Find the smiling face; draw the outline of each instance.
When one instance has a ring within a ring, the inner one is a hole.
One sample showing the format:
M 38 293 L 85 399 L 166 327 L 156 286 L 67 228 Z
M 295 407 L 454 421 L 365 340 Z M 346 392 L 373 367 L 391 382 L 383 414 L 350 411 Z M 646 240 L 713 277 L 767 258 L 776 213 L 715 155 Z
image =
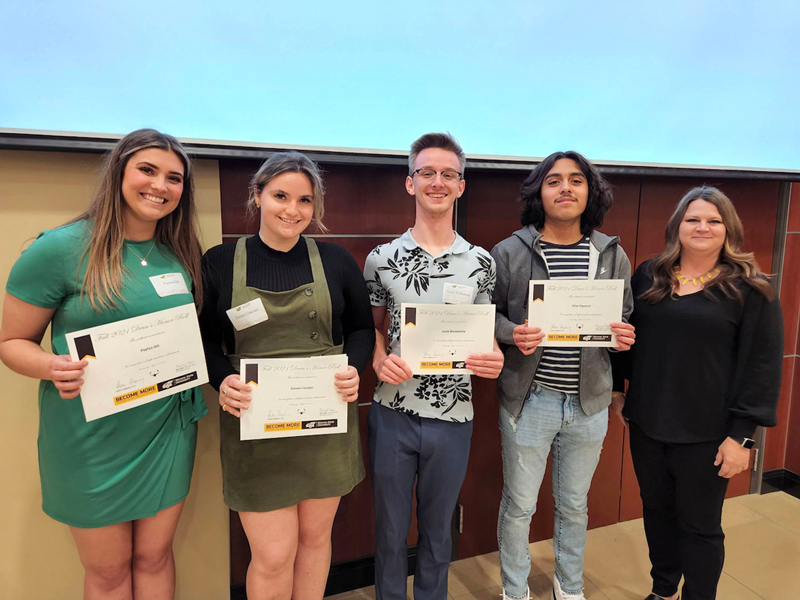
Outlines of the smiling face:
M 690 252 L 699 255 L 709 255 L 718 256 L 725 242 L 726 236 L 726 228 L 717 207 L 713 203 L 700 199 L 696 199 L 689 203 L 679 227 L 679 238 L 682 253 Z
M 555 162 L 543 181 L 540 192 L 545 218 L 545 227 L 548 221 L 569 222 L 580 222 L 580 218 L 587 205 L 589 189 L 586 177 L 574 160 L 567 158 L 561 158 Z
M 298 241 L 301 234 L 309 225 L 313 216 L 313 190 L 311 182 L 305 174 L 296 172 L 285 172 L 268 181 L 260 193 L 256 194 L 256 199 L 260 206 L 260 225 L 259 234 L 262 240 L 273 249 L 285 252 L 291 249 Z
M 184 181 L 184 167 L 182 161 L 173 151 L 156 148 L 148 148 L 134 153 L 128 161 L 124 169 L 121 190 L 125 204 L 124 211 L 125 235 L 128 239 L 146 240 L 154 236 L 157 221 L 168 215 L 176 209 L 183 193 Z
M 440 216 L 444 217 L 452 213 L 452 209 L 455 202 L 463 193 L 465 188 L 465 182 L 463 178 L 452 181 L 445 181 L 441 176 L 441 171 L 461 171 L 461 165 L 458 157 L 454 152 L 440 148 L 427 148 L 419 152 L 414 163 L 414 170 L 421 169 L 432 169 L 438 173 L 432 178 L 427 180 L 417 174 L 408 176 L 406 180 L 406 189 L 409 194 L 415 196 L 417 208 L 431 216 Z

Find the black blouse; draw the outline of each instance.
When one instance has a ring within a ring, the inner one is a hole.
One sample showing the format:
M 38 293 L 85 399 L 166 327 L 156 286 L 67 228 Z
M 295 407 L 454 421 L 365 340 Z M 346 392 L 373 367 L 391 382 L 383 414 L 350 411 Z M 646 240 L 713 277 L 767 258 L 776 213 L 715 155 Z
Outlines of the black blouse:
M 332 323 L 333 342 L 338 345 L 344 341 L 344 352 L 348 357 L 348 362 L 361 373 L 371 359 L 375 337 L 375 330 L 368 293 L 361 271 L 353 257 L 343 248 L 335 244 L 316 241 L 330 292 L 333 316 Z M 211 385 L 218 390 L 224 378 L 236 372 L 228 361 L 227 353 L 235 353 L 234 329 L 226 313 L 231 307 L 233 267 L 236 243 L 227 243 L 212 248 L 203 256 L 204 304 L 199 318 Z M 270 248 L 256 235 L 246 240 L 247 260 L 246 282 L 248 286 L 271 292 L 287 291 L 312 282 L 313 278 L 307 246 L 302 239 L 289 252 L 281 252 Z
M 630 381 L 623 414 L 652 438 L 663 442 L 686 443 L 721 440 L 727 437 L 752 437 L 757 426 L 774 426 L 781 379 L 783 347 L 783 331 L 780 305 L 777 298 L 770 301 L 751 286 L 741 284 L 743 303 L 715 289 L 711 299 L 703 292 L 667 298 L 653 305 L 638 298 L 651 287 L 653 279 L 650 273 L 653 260 L 642 264 L 633 275 L 631 283 L 635 301 L 631 322 L 636 328 L 636 341 L 629 352 L 615 353 L 615 378 L 626 377 Z

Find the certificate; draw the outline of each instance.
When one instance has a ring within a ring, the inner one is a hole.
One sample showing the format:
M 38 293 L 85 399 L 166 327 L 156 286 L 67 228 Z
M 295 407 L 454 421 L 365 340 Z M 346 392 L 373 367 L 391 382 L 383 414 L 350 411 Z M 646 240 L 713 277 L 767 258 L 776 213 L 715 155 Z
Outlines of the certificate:
M 187 304 L 180 306 L 66 334 L 66 339 L 72 360 L 88 360 L 80 395 L 87 422 L 139 406 L 208 382 L 205 360 L 195 305 Z
M 302 358 L 268 359 L 242 359 L 240 363 L 240 379 L 252 388 L 252 400 L 247 410 L 240 411 L 240 440 L 246 440 L 346 433 L 348 406 L 336 389 L 334 374 L 347 369 L 347 355 L 337 355 Z
M 616 335 L 610 332 L 610 322 L 622 322 L 622 310 L 624 287 L 624 280 L 531 280 L 529 284 L 528 317 L 528 326 L 540 327 L 545 334 L 540 346 L 599 347 L 616 347 Z
M 466 366 L 465 361 L 470 354 L 492 352 L 494 344 L 495 306 L 491 304 L 423 304 L 401 303 L 401 355 L 414 374 L 421 375 L 472 373 Z

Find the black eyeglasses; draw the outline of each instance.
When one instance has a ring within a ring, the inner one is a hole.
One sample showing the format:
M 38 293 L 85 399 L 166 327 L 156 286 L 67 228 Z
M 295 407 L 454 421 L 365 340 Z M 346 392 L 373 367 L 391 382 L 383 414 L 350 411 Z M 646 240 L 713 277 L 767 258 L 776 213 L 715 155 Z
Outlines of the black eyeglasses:
M 434 179 L 438 172 L 441 176 L 442 180 L 446 182 L 455 182 L 462 178 L 463 174 L 464 173 L 453 170 L 446 170 L 439 172 L 429 168 L 423 168 L 413 171 L 412 175 L 416 174 L 424 180 L 430 180 Z

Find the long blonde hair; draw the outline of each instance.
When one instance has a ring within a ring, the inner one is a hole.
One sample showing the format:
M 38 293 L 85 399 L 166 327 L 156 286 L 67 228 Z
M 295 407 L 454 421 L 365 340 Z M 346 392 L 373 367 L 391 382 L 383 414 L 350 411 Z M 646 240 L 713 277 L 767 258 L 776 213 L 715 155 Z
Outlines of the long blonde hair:
M 741 301 L 743 297 L 736 285 L 740 281 L 754 288 L 771 301 L 776 292 L 758 267 L 754 254 L 741 251 L 744 238 L 743 225 L 730 199 L 718 189 L 710 186 L 700 186 L 692 189 L 681 199 L 667 224 L 665 234 L 665 249 L 652 266 L 653 285 L 639 297 L 651 304 L 657 303 L 672 293 L 677 281 L 674 268 L 680 264 L 681 246 L 679 235 L 680 225 L 691 202 L 699 199 L 713 204 L 719 212 L 726 230 L 725 240 L 716 267 L 719 271 L 718 275 L 705 284 L 702 292 L 714 299 L 713 290 L 718 289 L 727 296 Z
M 141 129 L 124 136 L 105 159 L 98 192 L 87 210 L 70 222 L 92 221 L 91 239 L 80 261 L 87 260 L 87 267 L 80 295 L 87 297 L 95 311 L 117 307 L 121 297 L 123 265 L 122 252 L 125 236 L 124 220 L 125 204 L 121 189 L 126 165 L 135 153 L 145 149 L 156 148 L 173 152 L 183 163 L 184 171 L 182 196 L 175 210 L 156 223 L 155 243 L 170 249 L 192 278 L 195 302 L 198 310 L 202 304 L 201 248 L 194 196 L 194 185 L 191 159 L 176 138 L 152 129 Z

